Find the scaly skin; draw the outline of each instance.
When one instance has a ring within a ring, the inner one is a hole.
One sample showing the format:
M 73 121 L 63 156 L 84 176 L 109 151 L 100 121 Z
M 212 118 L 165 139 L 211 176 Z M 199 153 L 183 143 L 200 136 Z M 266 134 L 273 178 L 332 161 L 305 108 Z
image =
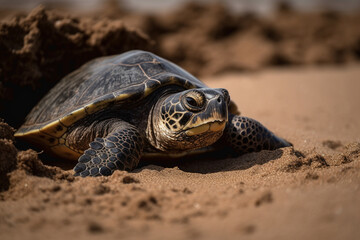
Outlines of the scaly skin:
M 86 150 L 82 156 L 78 160 L 78 164 L 74 167 L 75 175 L 84 177 L 89 176 L 108 176 L 112 174 L 114 170 L 118 169 L 121 170 L 130 170 L 134 168 L 138 165 L 143 149 L 143 140 L 136 128 L 128 124 L 120 124 L 112 130 L 105 138 L 95 138 L 94 141 L 89 144 L 90 148 Z
M 259 151 L 264 150 L 273 150 L 278 148 L 287 147 L 291 146 L 292 144 L 283 139 L 278 137 L 257 121 L 253 119 L 237 115 L 230 114 L 228 123 L 224 133 L 223 137 L 229 146 L 239 154 Z

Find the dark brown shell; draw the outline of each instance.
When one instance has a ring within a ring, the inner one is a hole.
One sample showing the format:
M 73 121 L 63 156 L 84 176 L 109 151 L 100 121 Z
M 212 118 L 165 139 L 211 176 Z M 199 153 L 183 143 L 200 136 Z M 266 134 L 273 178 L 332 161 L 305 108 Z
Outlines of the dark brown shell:
M 100 58 L 91 61 L 87 63 L 61 80 L 37 105 L 28 115 L 24 124 L 16 133 L 17 136 L 42 133 L 58 138 L 65 132 L 67 128 L 80 119 L 88 115 L 103 109 L 115 102 L 120 105 L 130 102 L 140 104 L 146 102 L 146 97 L 158 88 L 169 85 L 176 85 L 184 87 L 186 89 L 207 87 L 206 85 L 196 78 L 181 68 L 170 62 L 151 53 L 139 50 L 135 50 L 118 55 Z

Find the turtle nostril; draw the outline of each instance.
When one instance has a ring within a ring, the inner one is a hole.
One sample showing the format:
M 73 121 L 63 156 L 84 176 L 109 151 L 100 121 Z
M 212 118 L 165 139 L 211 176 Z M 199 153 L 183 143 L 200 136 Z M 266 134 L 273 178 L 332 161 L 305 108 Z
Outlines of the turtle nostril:
M 222 89 L 223 96 L 225 100 L 227 103 L 228 105 L 230 102 L 230 97 L 229 93 L 226 89 Z
M 223 102 L 222 101 L 221 96 L 218 96 L 217 101 L 219 103 Z

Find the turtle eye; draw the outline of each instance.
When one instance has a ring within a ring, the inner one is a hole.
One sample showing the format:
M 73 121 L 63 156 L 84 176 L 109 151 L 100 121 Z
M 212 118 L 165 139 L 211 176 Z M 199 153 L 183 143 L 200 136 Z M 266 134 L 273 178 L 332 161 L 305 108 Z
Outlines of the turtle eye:
M 192 107 L 199 107 L 197 101 L 192 97 L 186 97 L 186 100 L 187 104 L 191 106 Z
M 195 112 L 201 111 L 205 106 L 206 100 L 204 94 L 198 91 L 193 91 L 189 92 L 183 97 L 182 102 L 184 107 L 190 111 Z

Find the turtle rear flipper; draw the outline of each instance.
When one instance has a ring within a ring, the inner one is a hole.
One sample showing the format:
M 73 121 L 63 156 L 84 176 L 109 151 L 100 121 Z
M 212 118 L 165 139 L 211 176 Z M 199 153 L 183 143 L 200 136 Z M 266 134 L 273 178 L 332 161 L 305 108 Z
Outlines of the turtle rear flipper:
M 112 174 L 114 170 L 118 169 L 121 170 L 131 170 L 137 166 L 142 153 L 143 143 L 142 138 L 135 127 L 129 126 L 124 127 L 117 127 L 107 136 L 103 138 L 95 138 L 94 141 L 89 144 L 90 148 L 85 151 L 83 155 L 79 157 L 78 162 L 74 169 L 75 172 L 75 176 L 80 176 L 84 177 L 89 176 L 108 176 Z
M 292 144 L 281 138 L 277 136 L 257 121 L 253 119 L 236 115 L 229 114 L 229 121 L 224 134 L 225 139 L 233 150 L 240 154 L 264 150 L 273 150 L 279 148 L 292 146 Z

